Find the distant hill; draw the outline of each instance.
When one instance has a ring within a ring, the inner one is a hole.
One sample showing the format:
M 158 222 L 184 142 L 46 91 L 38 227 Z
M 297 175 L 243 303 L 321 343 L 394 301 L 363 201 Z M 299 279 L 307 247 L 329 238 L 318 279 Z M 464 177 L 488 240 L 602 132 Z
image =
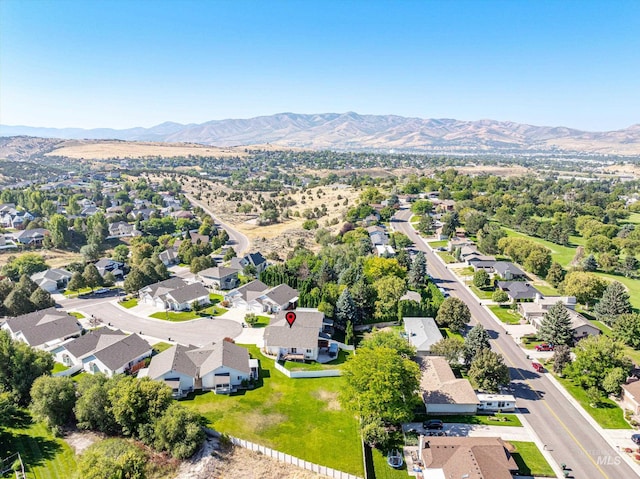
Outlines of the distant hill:
M 168 122 L 149 128 L 113 129 L 95 129 L 87 130 L 74 128 L 62 129 L 0 125 L 0 136 L 26 135 L 36 137 L 75 139 L 113 139 L 154 142 L 188 142 L 223 147 L 262 144 L 315 149 L 430 152 L 435 153 L 478 153 L 501 152 L 507 153 L 572 152 L 599 154 L 640 155 L 640 123 L 622 130 L 603 132 L 589 132 L 563 127 L 548 127 L 490 120 L 462 121 L 451 119 L 430 119 L 410 118 L 392 115 L 363 115 L 349 113 L 304 114 L 284 113 L 247 119 L 216 120 L 200 124 L 183 124 Z

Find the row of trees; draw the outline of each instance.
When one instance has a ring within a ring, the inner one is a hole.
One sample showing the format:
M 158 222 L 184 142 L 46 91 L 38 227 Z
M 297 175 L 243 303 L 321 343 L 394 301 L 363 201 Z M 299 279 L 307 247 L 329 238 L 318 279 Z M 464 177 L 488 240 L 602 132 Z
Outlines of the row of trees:
M 0 281 L 0 314 L 10 316 L 18 316 L 54 306 L 55 302 L 49 292 L 42 289 L 25 274 L 23 274 L 18 281 L 13 281 L 8 278 Z

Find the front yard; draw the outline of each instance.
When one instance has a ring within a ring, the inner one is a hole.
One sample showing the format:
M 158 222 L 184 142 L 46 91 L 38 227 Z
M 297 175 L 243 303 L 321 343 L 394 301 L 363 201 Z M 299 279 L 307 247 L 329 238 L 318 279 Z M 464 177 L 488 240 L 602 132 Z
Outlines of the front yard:
M 138 304 L 138 299 L 136 298 L 130 298 L 132 299 L 125 300 L 120 302 L 119 305 L 127 309 L 129 309 L 137 306 Z
M 476 286 L 473 283 L 469 282 L 467 284 L 472 291 L 479 299 L 484 300 L 491 300 L 494 290 L 492 289 L 484 289 L 486 288 L 481 289 Z
M 534 442 L 512 441 L 507 441 L 516 449 L 511 453 L 519 469 L 520 474 L 525 476 L 546 477 L 555 477 L 555 473 Z
M 157 319 L 167 320 L 173 322 L 179 322 L 213 316 L 219 316 L 225 313 L 227 309 L 214 305 L 198 311 L 183 311 L 179 312 L 175 311 L 163 311 L 151 314 L 150 317 Z
M 494 415 L 449 415 L 443 416 L 420 414 L 413 420 L 418 421 L 422 421 L 430 419 L 439 419 L 446 423 L 455 423 L 481 425 L 496 426 L 501 426 L 522 427 L 521 421 L 519 419 L 516 414 L 500 414 L 498 413 Z
M 436 254 L 440 256 L 446 264 L 456 263 L 456 261 L 455 259 L 450 253 L 446 252 L 437 252 Z
M 490 305 L 489 308 L 501 321 L 507 324 L 519 324 L 523 317 L 516 311 L 514 311 L 510 306 Z
M 252 356 L 259 359 L 261 364 L 261 386 L 253 390 L 230 396 L 216 395 L 210 392 L 193 396 L 181 402 L 184 406 L 191 407 L 205 416 L 212 427 L 221 432 L 252 441 L 313 462 L 363 477 L 363 462 L 358 423 L 353 415 L 342 410 L 337 398 L 342 382 L 342 378 L 289 379 L 274 368 L 274 361 L 263 356 L 255 346 L 247 346 Z

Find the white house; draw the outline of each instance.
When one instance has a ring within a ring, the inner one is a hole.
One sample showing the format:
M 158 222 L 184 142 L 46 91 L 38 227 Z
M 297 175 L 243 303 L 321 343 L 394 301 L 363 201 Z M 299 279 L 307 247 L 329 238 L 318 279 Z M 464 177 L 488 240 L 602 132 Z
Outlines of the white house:
M 248 304 L 250 309 L 257 312 L 261 312 L 276 313 L 285 310 L 295 309 L 299 296 L 298 291 L 285 284 L 281 284 L 269 289 L 258 296 L 254 299 L 249 301 Z
M 217 289 L 224 290 L 229 290 L 235 288 L 239 283 L 238 274 L 240 271 L 239 269 L 220 266 L 221 267 L 216 267 L 208 268 L 197 273 L 197 277 L 207 286 Z
M 442 334 L 440 331 L 433 318 L 425 317 L 407 317 L 403 319 L 405 332 L 408 340 L 416 349 L 416 355 L 421 356 L 430 355 L 432 346 L 443 338 Z
M 212 390 L 216 393 L 229 393 L 242 387 L 251 379 L 258 379 L 259 371 L 258 361 L 250 358 L 247 350 L 230 342 L 224 341 L 213 345 L 202 347 L 176 345 L 164 351 L 153 358 L 145 375 L 155 380 L 163 381 L 172 388 L 174 396 L 181 397 L 194 390 Z
M 540 329 L 544 317 L 551 306 L 559 302 L 562 303 L 569 315 L 571 323 L 574 340 L 578 340 L 590 335 L 598 335 L 602 332 L 598 328 L 589 322 L 585 317 L 575 310 L 575 297 L 543 297 L 538 293 L 533 302 L 523 303 L 519 303 L 518 308 L 523 317 L 537 329 Z
M 30 278 L 41 288 L 50 293 L 53 293 L 61 289 L 65 289 L 72 276 L 72 273 L 64 269 L 52 268 L 50 269 L 32 274 Z
M 478 398 L 470 383 L 467 379 L 456 378 L 450 366 L 444 357 L 436 356 L 417 357 L 421 372 L 420 390 L 426 409 L 426 413 L 436 415 L 472 415 L 476 413 L 479 402 Z
M 249 304 L 270 289 L 269 286 L 258 280 L 254 280 L 240 287 L 228 292 L 224 296 L 224 300 L 228 302 L 231 307 L 251 310 L 251 305 Z M 262 312 L 262 305 L 258 305 L 256 312 Z
M 255 269 L 257 274 L 259 274 L 265 270 L 268 264 L 267 259 L 259 252 L 254 253 L 250 253 L 241 258 L 232 258 L 230 263 L 232 267 L 237 268 L 241 270 L 248 265 L 252 265 Z
M 50 308 L 7 319 L 0 325 L 0 329 L 7 330 L 13 339 L 23 341 L 32 347 L 45 350 L 49 350 L 53 347 L 70 338 L 79 336 L 82 330 L 82 328 L 76 317 L 72 316 L 65 312 L 58 311 L 55 307 Z
M 202 306 L 210 304 L 209 292 L 202 283 L 198 282 L 188 284 L 182 278 L 174 277 L 163 281 L 146 286 L 139 291 L 140 300 L 144 303 L 168 310 L 179 311 L 189 310 L 195 302 Z
M 486 394 L 478 393 L 477 397 L 479 401 L 478 412 L 510 412 L 515 411 L 516 405 L 516 400 L 513 395 L 493 394 Z
M 152 355 L 152 347 L 148 342 L 136 334 L 128 335 L 119 330 L 114 330 L 105 327 L 90 331 L 76 339 L 71 340 L 58 346 L 51 351 L 57 361 L 70 368 L 79 367 L 89 373 L 102 373 L 109 377 L 129 371 L 135 372 L 143 363 L 144 359 Z
M 286 360 L 298 361 L 317 360 L 320 352 L 320 344 L 328 341 L 320 336 L 325 326 L 323 313 L 313 309 L 299 309 L 291 312 L 296 313 L 296 318 L 291 326 L 286 320 L 284 312 L 279 313 L 265 330 L 264 337 L 264 349 L 267 354 Z

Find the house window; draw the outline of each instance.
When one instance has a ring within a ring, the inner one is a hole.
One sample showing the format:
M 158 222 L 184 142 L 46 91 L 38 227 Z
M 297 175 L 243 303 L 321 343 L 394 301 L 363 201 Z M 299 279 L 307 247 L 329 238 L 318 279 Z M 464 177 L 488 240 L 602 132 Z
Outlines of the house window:
M 297 352 L 297 348 L 291 348 L 290 351 L 292 354 L 296 354 Z
M 240 380 L 243 378 L 241 376 L 237 376 L 237 379 Z
M 307 354 L 311 354 L 312 353 L 312 349 L 307 349 L 306 352 Z

